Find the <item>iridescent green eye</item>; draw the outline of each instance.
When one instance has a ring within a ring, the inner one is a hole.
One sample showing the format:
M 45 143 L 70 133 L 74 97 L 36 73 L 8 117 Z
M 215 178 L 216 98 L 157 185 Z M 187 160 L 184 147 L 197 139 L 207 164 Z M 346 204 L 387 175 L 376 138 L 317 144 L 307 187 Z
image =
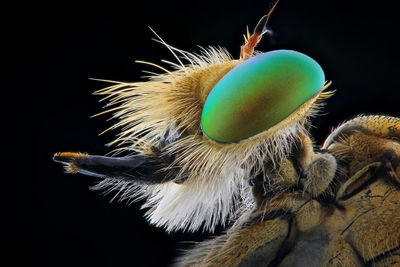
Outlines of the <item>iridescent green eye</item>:
M 210 138 L 218 142 L 228 143 L 235 142 L 251 137 L 267 130 L 286 118 L 304 103 L 320 91 L 324 84 L 325 78 L 323 70 L 315 60 L 299 52 L 287 50 L 277 50 L 255 56 L 243 62 L 230 71 L 216 84 L 207 97 L 202 111 L 201 124 L 203 132 Z

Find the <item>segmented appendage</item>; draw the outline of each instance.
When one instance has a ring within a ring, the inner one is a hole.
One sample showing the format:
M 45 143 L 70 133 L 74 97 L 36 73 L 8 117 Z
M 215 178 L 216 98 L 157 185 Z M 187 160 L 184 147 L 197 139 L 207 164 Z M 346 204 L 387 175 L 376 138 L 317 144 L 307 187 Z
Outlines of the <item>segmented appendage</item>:
M 353 174 L 360 170 L 364 166 L 374 162 L 375 158 L 383 158 L 385 153 L 393 153 L 400 158 L 400 118 L 381 115 L 372 115 L 370 116 L 360 116 L 348 121 L 335 129 L 324 143 L 323 148 L 328 150 L 335 154 L 335 156 L 344 160 L 349 161 L 350 173 Z M 400 179 L 400 163 L 395 170 L 394 170 Z
M 379 137 L 386 138 L 392 138 L 400 141 L 400 119 L 396 117 L 387 116 L 383 115 L 375 115 L 365 116 L 361 115 L 357 117 L 344 123 L 335 129 L 326 140 L 324 143 L 323 148 L 326 149 L 333 145 L 335 141 L 342 139 L 347 135 L 356 132 L 360 132 L 374 135 Z
M 251 36 L 250 34 L 247 27 L 247 33 L 243 36 L 245 43 L 241 47 L 240 55 L 240 59 L 244 60 L 248 59 L 253 56 L 255 48 L 259 42 L 261 40 L 264 33 L 267 32 L 266 27 L 269 18 L 272 13 L 276 7 L 279 1 L 280 0 L 277 0 L 274 4 L 270 10 L 267 15 L 263 16 L 255 28 L 254 32 Z

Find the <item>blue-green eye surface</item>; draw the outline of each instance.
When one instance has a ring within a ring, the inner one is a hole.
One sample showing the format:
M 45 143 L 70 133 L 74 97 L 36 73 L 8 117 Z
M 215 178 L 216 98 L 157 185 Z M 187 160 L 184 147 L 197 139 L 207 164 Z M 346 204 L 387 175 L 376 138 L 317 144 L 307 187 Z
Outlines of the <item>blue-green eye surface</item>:
M 226 74 L 214 87 L 208 95 L 202 110 L 201 123 L 203 132 L 210 138 L 218 142 L 228 143 L 235 142 L 251 137 L 267 130 L 286 118 L 304 103 L 318 93 L 325 83 L 325 75 L 319 64 L 311 58 L 299 52 L 288 50 L 277 50 L 255 56 L 241 63 Z

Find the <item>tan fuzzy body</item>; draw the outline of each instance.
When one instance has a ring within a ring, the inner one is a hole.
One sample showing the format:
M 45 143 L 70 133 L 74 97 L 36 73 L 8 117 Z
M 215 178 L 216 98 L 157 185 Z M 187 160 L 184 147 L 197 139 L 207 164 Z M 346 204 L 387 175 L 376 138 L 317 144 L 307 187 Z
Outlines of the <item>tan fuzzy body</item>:
M 207 246 L 200 245 L 180 260 L 178 266 L 262 266 L 317 266 L 388 266 L 399 266 L 400 242 L 400 184 L 397 172 L 393 169 L 400 158 L 398 136 L 386 136 L 384 130 L 371 128 L 369 134 L 361 133 L 364 129 L 360 128 L 355 132 L 333 132 L 342 136 L 335 140 L 330 147 L 329 152 L 342 161 L 340 172 L 342 179 L 337 181 L 334 200 L 329 202 L 313 199 L 312 195 L 299 189 L 291 189 L 277 193 L 255 209 L 244 214 L 224 236 L 217 238 L 214 242 L 207 241 Z M 277 171 L 276 175 L 287 175 L 286 181 L 290 181 L 299 176 L 291 171 Z M 302 155 L 298 160 L 306 165 L 312 165 L 315 160 L 311 156 L 307 163 Z M 307 179 L 319 178 L 321 172 L 317 171 Z M 384 158 L 388 151 L 394 151 L 389 158 Z M 291 170 L 289 161 L 282 168 Z M 301 147 L 299 151 L 308 151 Z M 381 121 L 389 118 L 380 117 Z
M 279 218 L 268 221 L 263 221 L 251 227 L 243 228 L 240 232 L 236 232 L 232 234 L 222 248 L 218 251 L 212 251 L 199 266 L 235 266 L 242 262 L 246 263 L 246 256 L 250 254 L 260 247 L 262 247 L 266 244 L 273 242 L 273 246 L 265 246 L 265 250 L 264 253 L 274 254 L 278 252 L 280 245 L 284 240 L 288 231 L 289 226 L 287 222 Z

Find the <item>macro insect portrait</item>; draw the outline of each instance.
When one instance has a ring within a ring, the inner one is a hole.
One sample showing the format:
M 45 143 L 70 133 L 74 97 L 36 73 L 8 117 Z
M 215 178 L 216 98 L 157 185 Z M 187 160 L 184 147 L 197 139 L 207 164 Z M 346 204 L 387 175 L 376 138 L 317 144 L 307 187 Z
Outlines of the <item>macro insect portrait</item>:
M 326 48 L 323 41 L 307 42 L 307 28 L 279 28 L 279 22 L 291 19 L 284 11 L 301 8 L 299 3 L 277 1 L 257 3 L 257 14 L 248 14 L 244 17 L 234 17 L 235 23 L 243 26 L 220 30 L 219 35 L 236 36 L 228 47 L 219 43 L 218 35 L 212 35 L 208 44 L 202 40 L 198 47 L 188 45 L 189 49 L 176 45 L 155 21 L 146 30 L 158 50 L 147 59 L 146 52 L 135 58 L 135 68 L 144 70 L 144 77 L 133 80 L 124 73 L 106 77 L 88 77 L 95 95 L 78 102 L 99 100 L 104 109 L 91 114 L 94 121 L 108 120 L 100 138 L 113 137 L 104 153 L 95 147 L 88 147 L 80 135 L 68 136 L 70 145 L 75 139 L 78 145 L 64 148 L 60 143 L 51 160 L 64 166 L 65 175 L 59 165 L 57 179 L 86 179 L 93 195 L 104 194 L 103 198 L 94 196 L 88 202 L 105 201 L 105 205 L 130 206 L 136 217 L 143 217 L 142 225 L 149 223 L 148 231 L 135 238 L 129 232 L 130 217 L 127 210 L 121 210 L 121 231 L 113 230 L 127 239 L 121 254 L 130 254 L 130 242 L 158 247 L 152 232 L 176 238 L 180 244 L 163 252 L 174 256 L 164 265 L 184 266 L 400 266 L 400 110 L 379 110 L 384 104 L 348 112 L 342 103 L 334 104 L 336 95 L 353 97 L 354 106 L 363 99 L 340 82 L 341 77 L 352 74 L 341 71 L 352 66 L 350 60 L 336 71 L 333 63 L 337 58 L 334 46 Z M 156 259 L 161 246 L 154 251 L 154 260 L 147 257 L 139 263 L 132 259 L 132 265 L 161 265 Z M 366 80 L 381 79 L 360 71 Z M 385 99 L 397 103 L 398 99 L 386 94 Z M 219 18 L 226 21 L 229 16 L 228 12 Z M 213 28 L 220 27 L 218 22 L 213 21 Z M 325 6 L 321 4 L 307 14 Z M 96 132 L 95 126 L 85 125 Z M 336 110 L 335 118 L 329 114 Z M 91 232 L 89 223 L 85 231 Z

